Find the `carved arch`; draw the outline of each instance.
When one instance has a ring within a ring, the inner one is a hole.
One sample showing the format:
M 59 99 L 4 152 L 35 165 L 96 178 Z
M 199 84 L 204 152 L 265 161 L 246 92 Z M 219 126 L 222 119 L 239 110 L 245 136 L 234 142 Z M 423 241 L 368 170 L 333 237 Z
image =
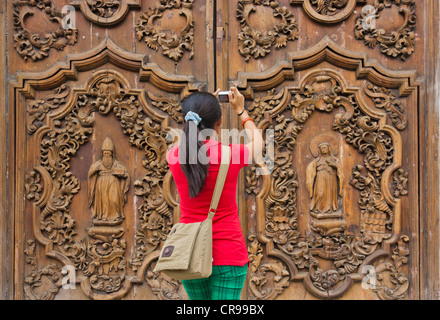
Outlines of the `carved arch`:
M 75 0 L 70 3 L 71 6 L 79 7 L 82 12 L 87 19 L 96 24 L 104 26 L 112 26 L 118 23 L 123 20 L 128 13 L 131 8 L 140 8 L 141 4 L 141 0 L 110 0 L 100 1 L 80 0 Z

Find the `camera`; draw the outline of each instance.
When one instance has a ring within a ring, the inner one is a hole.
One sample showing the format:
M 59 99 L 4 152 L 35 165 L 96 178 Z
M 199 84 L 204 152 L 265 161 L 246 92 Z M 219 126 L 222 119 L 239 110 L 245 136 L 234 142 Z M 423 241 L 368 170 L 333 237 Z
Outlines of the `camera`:
M 224 103 L 228 103 L 229 101 L 229 91 L 222 91 L 218 93 L 218 98 L 219 102 Z

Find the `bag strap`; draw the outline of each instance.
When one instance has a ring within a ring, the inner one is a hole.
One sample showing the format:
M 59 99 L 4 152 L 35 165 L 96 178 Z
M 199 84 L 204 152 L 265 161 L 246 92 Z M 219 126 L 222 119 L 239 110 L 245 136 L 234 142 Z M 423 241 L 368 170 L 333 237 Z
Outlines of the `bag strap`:
M 220 167 L 212 199 L 211 204 L 209 211 L 208 218 L 213 218 L 217 209 L 218 204 L 222 193 L 223 188 L 226 178 L 230 163 L 231 159 L 231 148 L 228 146 L 223 146 L 222 144 L 221 149 L 222 151 Z

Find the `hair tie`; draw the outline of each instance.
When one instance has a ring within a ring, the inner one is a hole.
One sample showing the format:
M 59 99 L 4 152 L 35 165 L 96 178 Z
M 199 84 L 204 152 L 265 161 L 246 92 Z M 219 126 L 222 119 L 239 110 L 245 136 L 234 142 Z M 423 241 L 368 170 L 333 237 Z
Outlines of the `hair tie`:
M 196 113 L 191 111 L 189 111 L 185 117 L 185 121 L 194 121 L 196 124 L 198 126 L 202 120 L 200 116 Z

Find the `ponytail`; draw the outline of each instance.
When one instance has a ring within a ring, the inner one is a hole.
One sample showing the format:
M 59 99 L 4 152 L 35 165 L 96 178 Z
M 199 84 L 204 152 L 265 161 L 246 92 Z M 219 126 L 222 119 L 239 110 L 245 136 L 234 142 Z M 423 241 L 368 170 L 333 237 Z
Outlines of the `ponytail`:
M 217 99 L 213 94 L 202 92 L 196 92 L 185 98 L 182 104 L 182 110 L 186 122 L 183 129 L 184 135 L 181 140 L 180 149 L 180 158 L 181 168 L 188 181 L 189 193 L 190 198 L 196 197 L 202 190 L 204 186 L 209 167 L 209 163 L 204 140 L 199 141 L 201 130 L 208 129 L 214 130 L 215 123 L 221 118 L 221 109 Z

